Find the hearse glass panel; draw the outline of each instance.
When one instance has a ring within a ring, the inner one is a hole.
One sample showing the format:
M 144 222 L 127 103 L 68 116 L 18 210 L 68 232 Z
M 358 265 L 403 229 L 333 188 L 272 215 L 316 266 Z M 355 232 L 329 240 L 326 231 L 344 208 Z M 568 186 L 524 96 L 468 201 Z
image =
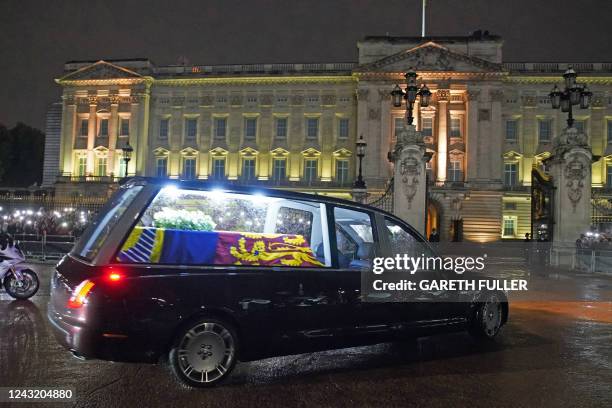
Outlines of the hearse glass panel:
M 161 189 L 140 218 L 117 253 L 116 261 L 124 263 L 182 265 L 249 266 L 262 266 L 312 268 L 332 267 L 325 204 L 256 194 L 233 193 L 220 190 L 205 191 L 184 189 L 171 186 Z
M 334 211 L 336 246 L 338 257 L 338 266 L 342 269 L 370 269 L 374 255 L 375 249 L 373 222 L 370 216 L 367 212 L 340 207 L 335 207 Z
M 94 221 L 86 230 L 73 249 L 71 253 L 89 261 L 93 260 L 98 254 L 112 231 L 124 214 L 128 208 L 143 188 L 142 186 L 131 186 L 133 187 L 120 189 L 102 209 L 97 217 Z

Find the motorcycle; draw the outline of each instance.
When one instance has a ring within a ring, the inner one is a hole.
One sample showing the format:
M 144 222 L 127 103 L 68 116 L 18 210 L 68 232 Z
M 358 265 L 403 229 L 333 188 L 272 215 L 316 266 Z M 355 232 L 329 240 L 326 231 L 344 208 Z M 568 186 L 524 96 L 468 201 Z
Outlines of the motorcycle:
M 18 244 L 9 238 L 0 244 L 0 282 L 10 296 L 16 299 L 27 299 L 35 295 L 39 288 L 39 280 L 37 274 L 32 270 L 23 265 L 26 259 Z

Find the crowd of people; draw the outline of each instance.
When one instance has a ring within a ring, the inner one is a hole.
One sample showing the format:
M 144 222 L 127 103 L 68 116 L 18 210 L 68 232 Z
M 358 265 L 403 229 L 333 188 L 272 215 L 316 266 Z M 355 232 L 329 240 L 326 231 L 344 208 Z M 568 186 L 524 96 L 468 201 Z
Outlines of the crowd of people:
M 580 234 L 579 238 L 576 241 L 576 248 L 586 250 L 598 250 L 605 251 L 607 250 L 612 251 L 612 235 L 606 233 L 590 231 L 584 234 Z
M 42 207 L 37 210 L 29 209 L 4 209 L 0 206 L 0 233 L 18 237 L 31 237 L 37 239 L 48 236 L 54 235 L 78 237 L 82 233 L 93 214 L 90 210 L 67 207 L 60 210 L 55 210 L 47 209 Z

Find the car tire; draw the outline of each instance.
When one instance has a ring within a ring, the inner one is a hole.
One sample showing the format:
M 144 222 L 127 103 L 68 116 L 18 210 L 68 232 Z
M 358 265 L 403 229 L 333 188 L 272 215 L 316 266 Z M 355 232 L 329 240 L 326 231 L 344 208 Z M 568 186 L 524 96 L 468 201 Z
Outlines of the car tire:
M 188 324 L 179 332 L 169 353 L 169 365 L 176 379 L 181 383 L 190 387 L 209 387 L 217 385 L 227 377 L 233 369 L 236 363 L 238 346 L 238 340 L 235 328 L 227 322 L 214 318 L 203 317 Z
M 493 341 L 498 334 L 502 326 L 504 310 L 503 305 L 504 302 L 499 294 L 495 293 L 489 293 L 485 295 L 484 299 L 477 303 L 469 329 L 469 332 L 476 340 Z

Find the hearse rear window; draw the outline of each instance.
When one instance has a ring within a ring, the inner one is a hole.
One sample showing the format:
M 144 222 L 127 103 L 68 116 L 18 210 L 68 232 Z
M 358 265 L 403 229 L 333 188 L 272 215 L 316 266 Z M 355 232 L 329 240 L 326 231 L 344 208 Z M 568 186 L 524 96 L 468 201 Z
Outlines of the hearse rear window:
M 212 265 L 310 267 L 322 267 L 331 266 L 331 260 L 325 208 L 325 204 L 251 194 L 239 194 L 222 191 L 203 191 L 182 189 L 171 187 L 162 188 L 128 236 L 117 255 L 117 261 L 127 263 L 143 263 L 185 265 Z
M 99 216 L 87 229 L 73 250 L 73 253 L 89 260 L 93 260 L 97 254 L 112 230 L 134 199 L 142 189 L 142 185 L 119 190 L 106 205 L 101 211 Z

